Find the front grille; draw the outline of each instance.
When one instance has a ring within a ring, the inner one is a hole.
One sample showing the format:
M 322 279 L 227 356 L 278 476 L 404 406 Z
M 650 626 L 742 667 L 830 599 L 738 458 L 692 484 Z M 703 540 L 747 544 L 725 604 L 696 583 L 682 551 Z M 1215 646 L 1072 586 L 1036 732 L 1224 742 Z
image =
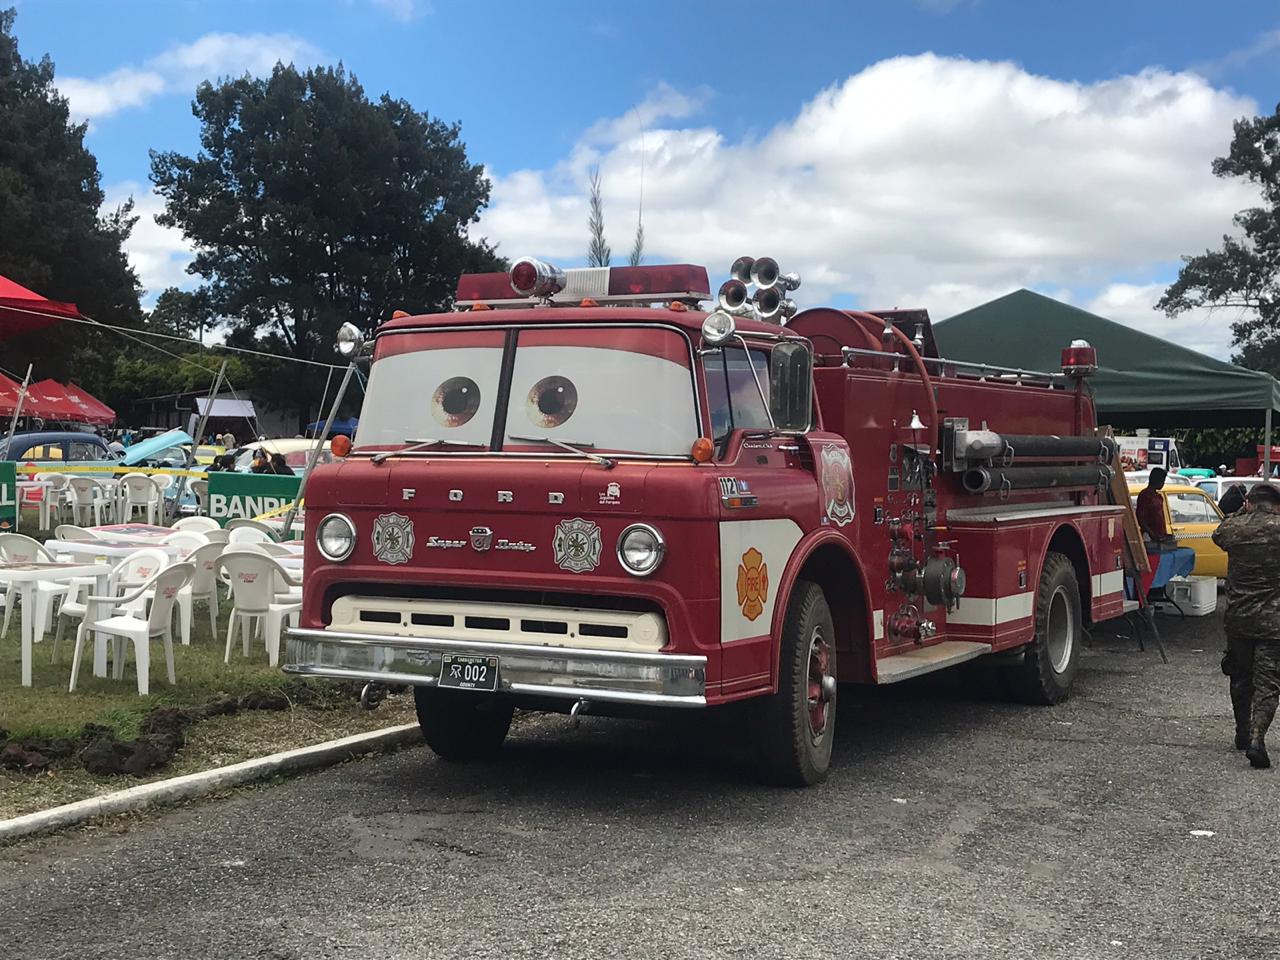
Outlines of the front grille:
M 651 652 L 660 651 L 668 642 L 665 620 L 658 613 L 647 611 L 606 610 L 572 606 L 552 606 L 349 594 L 334 600 L 329 630 L 439 639 L 477 640 L 598 649 Z

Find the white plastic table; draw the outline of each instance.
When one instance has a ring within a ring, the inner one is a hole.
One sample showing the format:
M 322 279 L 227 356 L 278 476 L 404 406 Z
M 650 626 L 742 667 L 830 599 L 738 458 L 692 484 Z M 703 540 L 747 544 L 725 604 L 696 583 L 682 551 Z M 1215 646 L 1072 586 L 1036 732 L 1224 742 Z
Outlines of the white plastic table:
M 93 560 L 99 558 L 121 559 L 143 548 L 159 549 L 163 551 L 172 559 L 177 559 L 181 551 L 177 544 L 166 544 L 157 541 L 145 542 L 127 539 L 100 539 L 96 540 L 72 541 L 54 540 L 45 544 L 48 550 L 56 554 L 69 554 L 83 560 Z
M 67 581 L 77 577 L 93 577 L 95 581 L 94 595 L 105 595 L 108 590 L 108 583 L 111 567 L 107 564 L 78 562 L 60 563 L 0 562 L 0 578 L 19 591 L 22 604 L 21 633 L 21 684 L 28 687 L 32 686 L 32 656 L 34 640 L 34 612 L 36 583 L 41 580 Z M 94 676 L 106 676 L 106 637 L 100 634 L 96 639 L 94 654 Z M 103 619 L 111 613 L 108 604 L 96 603 L 87 614 L 90 620 Z
M 175 532 L 173 528 L 143 523 L 120 523 L 88 528 L 100 537 L 115 541 L 134 541 L 143 546 L 150 546 L 157 545 L 161 540 Z

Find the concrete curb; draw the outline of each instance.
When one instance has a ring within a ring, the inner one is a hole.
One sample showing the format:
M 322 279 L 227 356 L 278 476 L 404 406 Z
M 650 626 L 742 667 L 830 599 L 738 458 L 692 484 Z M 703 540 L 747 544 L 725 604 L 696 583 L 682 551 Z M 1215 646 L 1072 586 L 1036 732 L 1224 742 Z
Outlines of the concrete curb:
M 333 765 L 366 753 L 387 751 L 419 740 L 421 735 L 418 723 L 410 723 L 270 755 L 214 769 L 145 784 L 0 822 L 0 842 L 60 829 L 96 818 L 189 799 L 274 776 Z

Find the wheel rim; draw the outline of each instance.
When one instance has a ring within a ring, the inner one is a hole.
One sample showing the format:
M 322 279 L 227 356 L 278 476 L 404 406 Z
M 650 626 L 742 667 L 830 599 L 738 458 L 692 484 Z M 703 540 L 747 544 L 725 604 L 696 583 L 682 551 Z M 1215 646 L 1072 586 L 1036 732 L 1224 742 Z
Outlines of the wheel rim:
M 832 651 L 820 628 L 815 627 L 811 634 L 808 646 L 807 697 L 807 708 L 810 737 L 813 743 L 818 744 L 825 736 L 829 728 L 835 697 L 835 679 L 831 671 Z
M 1046 627 L 1046 642 L 1051 666 L 1055 673 L 1061 674 L 1065 671 L 1069 663 L 1073 650 L 1075 634 L 1075 616 L 1065 586 L 1058 586 L 1050 598 Z

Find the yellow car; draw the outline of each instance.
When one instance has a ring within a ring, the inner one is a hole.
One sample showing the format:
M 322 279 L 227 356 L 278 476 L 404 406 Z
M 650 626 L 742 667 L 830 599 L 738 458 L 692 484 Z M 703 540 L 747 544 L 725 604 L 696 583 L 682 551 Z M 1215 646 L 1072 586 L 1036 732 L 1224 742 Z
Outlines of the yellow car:
M 214 458 L 222 455 L 228 452 L 226 447 L 218 445 L 209 445 L 201 444 L 195 448 L 195 463 L 206 466 L 211 464 Z
M 1227 572 L 1227 554 L 1211 540 L 1212 535 L 1223 518 L 1223 514 L 1211 496 L 1199 488 L 1187 485 L 1166 484 L 1161 492 L 1164 498 L 1166 523 L 1180 545 L 1194 550 L 1196 559 L 1193 575 L 1225 579 Z M 1134 501 L 1145 485 L 1131 485 L 1129 491 Z

